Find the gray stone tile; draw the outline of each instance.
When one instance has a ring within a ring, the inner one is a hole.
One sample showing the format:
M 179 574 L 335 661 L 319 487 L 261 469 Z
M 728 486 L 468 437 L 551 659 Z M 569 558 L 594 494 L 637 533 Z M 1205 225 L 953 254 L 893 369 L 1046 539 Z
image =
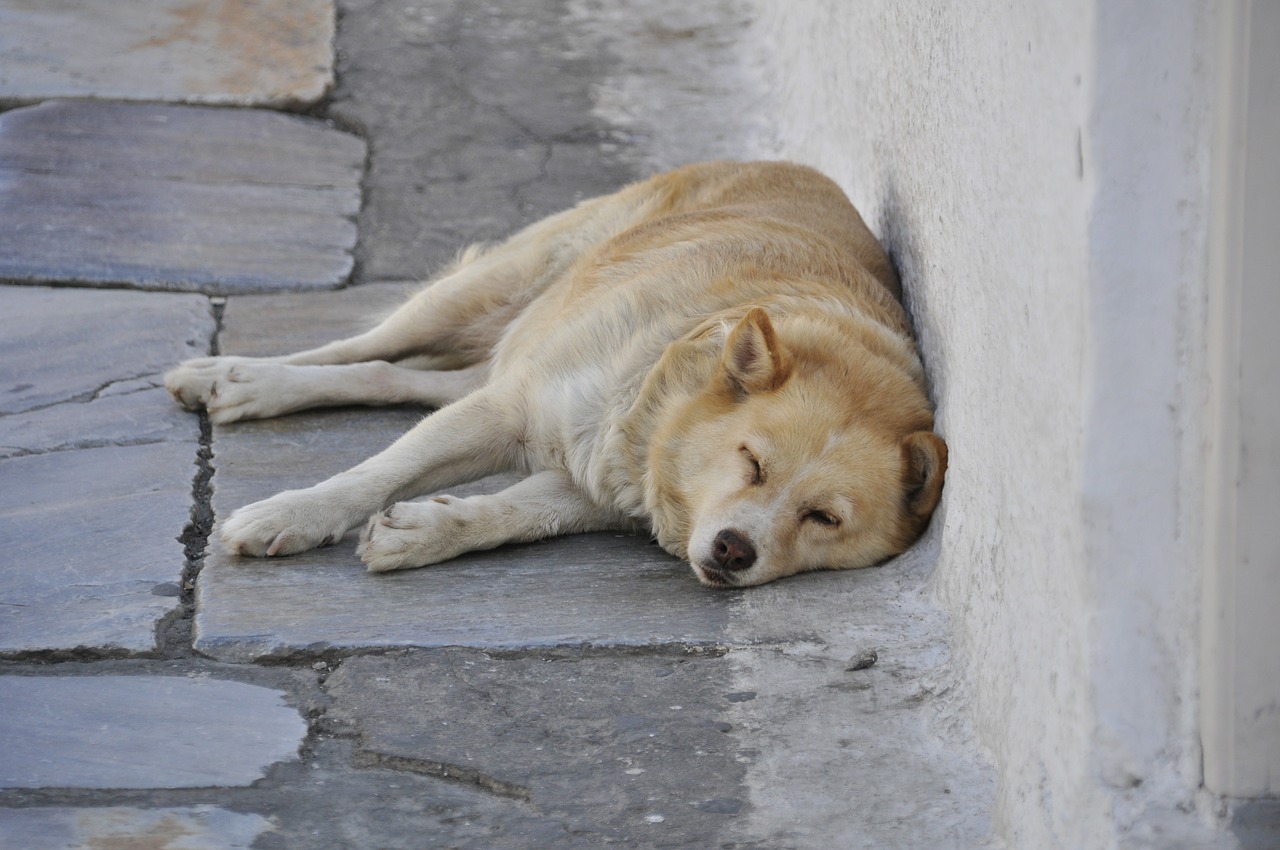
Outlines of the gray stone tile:
M 28 411 L 71 400 L 83 401 L 136 391 L 156 380 L 176 361 L 207 353 L 214 325 L 207 298 L 191 295 L 154 295 L 145 293 L 0 286 L 0 415 Z M 8 445 L 13 437 L 0 435 L 0 443 Z
M 589 834 L 574 834 L 561 821 L 517 799 L 488 791 L 473 783 L 419 772 L 415 763 L 357 764 L 352 738 L 322 732 L 307 741 L 308 762 L 285 763 L 273 769 L 269 780 L 248 790 L 228 789 L 209 801 L 233 806 L 238 811 L 253 811 L 269 817 L 273 828 L 254 845 L 257 850 L 556 850 L 600 850 L 602 844 Z
M 216 548 L 203 569 L 197 591 L 196 650 L 224 661 L 246 661 L 333 648 L 416 646 L 459 646 L 515 648 L 589 644 L 596 646 L 657 646 L 675 644 L 708 644 L 723 640 L 737 595 L 700 588 L 686 567 L 639 537 L 583 535 L 463 556 L 443 565 L 385 575 L 366 574 L 355 555 L 353 535 L 336 546 L 283 559 L 264 560 L 231 557 Z
M 0 229 L 11 237 L 0 243 L 0 277 L 23 282 L 54 282 L 216 292 L 332 288 L 343 283 L 351 271 L 365 142 L 318 121 L 264 111 L 94 102 L 54 102 L 7 112 L 0 119 Z
M 88 848 L 196 848 L 214 850 L 250 850 L 256 839 L 273 830 L 271 821 L 257 814 L 243 814 L 212 806 L 145 809 L 125 806 L 88 808 L 48 807 L 20 809 L 0 809 L 0 846 L 25 850 L 84 850 Z
M 559 1 L 491 4 L 482 8 L 467 0 L 389 4 L 378 0 L 342 0 L 343 24 L 338 34 L 339 70 L 331 114 L 362 129 L 377 142 L 366 184 L 366 203 L 360 214 L 361 242 L 358 250 L 361 273 L 368 280 L 424 277 L 469 243 L 503 237 L 527 223 L 570 206 L 582 198 L 614 191 L 638 175 L 620 159 L 610 126 L 592 114 L 592 91 L 614 58 Z M 572 179 L 561 180 L 547 169 L 553 160 L 566 162 Z
M 84 448 L 133 445 L 172 441 L 189 441 L 193 452 L 198 430 L 192 417 L 177 407 L 160 382 L 158 375 L 114 385 L 86 401 L 75 401 L 17 414 L 0 415 L 0 458 Z
M 183 544 L 177 540 L 189 518 L 192 480 L 195 473 L 195 444 L 179 442 L 131 446 L 110 446 L 0 460 L 0 539 L 5 541 L 4 569 L 0 573 L 0 653 L 15 653 L 84 648 L 147 653 L 156 649 L 156 624 L 179 604 L 177 590 L 184 564 Z
M 276 762 L 295 759 L 307 726 L 296 710 L 283 703 L 284 692 L 254 685 L 199 677 L 131 676 L 31 677 L 3 676 L 0 685 L 0 788 L 180 788 L 248 785 L 264 776 L 266 769 Z
M 177 360 L 207 351 L 214 324 L 205 298 L 198 296 L 0 286 L 0 458 L 0 521 L 0 539 L 6 540 L 5 569 L 0 572 L 0 652 L 90 649 L 138 652 L 154 650 L 156 623 L 178 605 L 177 587 L 184 565 L 183 547 L 177 540 L 188 520 L 199 433 L 197 418 L 176 410 L 158 385 L 162 371 Z
M 541 815 L 563 823 L 568 834 L 624 846 L 720 847 L 722 831 L 751 810 L 743 778 L 758 752 L 735 728 L 734 701 L 747 695 L 734 692 L 727 663 L 723 658 L 631 657 L 494 658 L 473 651 L 443 651 L 399 657 L 349 658 L 326 684 L 336 703 L 328 718 L 351 728 L 359 735 L 355 761 L 366 766 L 388 766 L 475 783 L 495 793 L 528 802 Z
M 199 0 L 135 0 L 129 3 L 86 3 L 75 0 L 0 0 L 0 101 L 24 102 L 57 97 L 97 98 L 247 105 L 287 105 L 317 101 L 332 83 L 335 18 L 332 0 Z
M 416 283 L 406 281 L 369 284 L 336 291 L 239 296 L 227 299 L 219 339 L 222 353 L 253 356 L 270 356 L 300 351 L 368 330 L 410 297 L 418 288 Z M 235 431 L 223 431 L 230 436 Z

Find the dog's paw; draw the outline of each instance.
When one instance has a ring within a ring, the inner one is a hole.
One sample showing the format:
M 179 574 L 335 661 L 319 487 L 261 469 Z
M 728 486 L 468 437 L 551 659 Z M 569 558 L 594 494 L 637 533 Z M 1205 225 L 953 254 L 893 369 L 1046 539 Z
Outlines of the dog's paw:
M 331 544 L 341 538 L 353 523 L 345 512 L 330 505 L 314 488 L 310 490 L 287 491 L 235 511 L 222 526 L 219 536 L 227 549 L 235 554 L 262 557 L 288 555 Z
M 270 418 L 294 409 L 288 393 L 287 366 L 268 360 L 228 356 L 189 359 L 165 375 L 165 384 L 172 397 L 186 409 L 196 411 L 203 409 L 207 411 L 212 422 L 221 424 L 250 419 Z
M 164 381 L 167 390 L 177 403 L 189 410 L 196 411 L 204 409 L 213 393 L 213 389 L 217 373 L 216 364 L 223 358 L 215 357 L 204 357 L 185 361 L 165 374 Z
M 467 521 L 452 509 L 459 502 L 449 497 L 437 497 L 428 501 L 399 503 L 371 517 L 362 531 L 357 553 L 370 572 L 383 572 L 425 566 L 446 560 L 469 550 L 462 538 Z

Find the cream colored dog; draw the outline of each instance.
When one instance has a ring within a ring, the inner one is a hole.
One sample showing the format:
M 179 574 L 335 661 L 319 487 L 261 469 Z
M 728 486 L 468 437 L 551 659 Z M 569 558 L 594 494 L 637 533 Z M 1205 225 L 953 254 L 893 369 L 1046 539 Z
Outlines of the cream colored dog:
M 332 543 L 363 522 L 359 554 L 372 572 L 418 567 L 501 544 L 593 530 L 643 527 L 710 586 L 749 586 L 806 570 L 868 566 L 904 550 L 922 532 L 940 496 L 946 462 L 946 444 L 934 434 L 919 361 L 890 264 L 857 213 L 834 184 L 810 169 L 783 163 L 710 163 L 663 174 L 536 223 L 489 251 L 474 249 L 377 327 L 361 335 L 281 358 L 213 357 L 185 362 L 165 377 L 177 401 L 221 424 L 328 405 L 414 403 L 441 408 L 383 452 L 309 489 L 287 491 L 234 512 L 220 528 L 225 545 L 242 555 L 285 555 Z M 527 476 L 495 495 L 407 499 L 506 470 Z

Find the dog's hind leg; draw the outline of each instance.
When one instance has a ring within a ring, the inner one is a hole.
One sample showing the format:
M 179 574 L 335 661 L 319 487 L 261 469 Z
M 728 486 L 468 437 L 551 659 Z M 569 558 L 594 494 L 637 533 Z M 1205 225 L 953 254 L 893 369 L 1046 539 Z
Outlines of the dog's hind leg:
M 460 499 L 444 495 L 420 502 L 401 502 L 373 516 L 363 530 L 358 553 L 372 573 L 424 566 L 444 561 L 470 551 L 486 550 L 510 543 L 529 542 L 564 534 L 633 527 L 635 523 L 623 514 L 600 507 L 586 497 L 564 470 L 541 471 L 498 493 Z
M 276 357 L 215 356 L 188 360 L 164 376 L 166 385 L 174 399 L 190 410 L 208 409 L 217 422 L 268 417 L 303 408 L 351 403 L 374 404 L 403 402 L 404 387 L 421 385 L 405 376 L 390 379 L 386 370 L 375 371 L 372 383 L 357 388 L 346 376 L 368 377 L 364 372 L 330 373 L 301 372 L 278 368 L 282 366 L 335 366 L 382 361 L 435 370 L 449 370 L 486 364 L 499 340 L 514 318 L 568 270 L 581 254 L 625 225 L 637 205 L 611 196 L 592 201 L 529 226 L 501 244 L 486 250 L 472 249 L 464 253 L 457 263 L 370 331 L 308 350 Z M 437 391 L 429 386 L 425 391 L 428 403 L 435 404 Z M 266 390 L 282 398 L 287 404 L 262 395 Z M 411 389 L 408 400 L 417 401 L 420 393 Z M 385 396 L 377 391 L 384 386 L 391 388 Z M 226 392 L 235 396 L 235 403 L 227 402 Z
M 521 426 L 511 402 L 487 387 L 433 413 L 385 450 L 349 470 L 304 490 L 287 491 L 235 511 L 221 527 L 221 539 L 232 552 L 246 555 L 267 556 L 291 554 L 331 543 L 378 511 L 395 502 L 499 472 L 521 468 L 525 460 L 519 453 Z

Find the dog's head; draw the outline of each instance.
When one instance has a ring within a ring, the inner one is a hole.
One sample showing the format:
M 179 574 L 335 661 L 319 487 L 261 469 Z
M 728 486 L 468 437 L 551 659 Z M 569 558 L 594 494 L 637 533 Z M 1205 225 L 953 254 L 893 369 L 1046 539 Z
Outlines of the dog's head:
M 652 447 L 650 495 L 661 507 L 655 514 L 660 544 L 689 561 L 701 583 L 711 586 L 750 586 L 808 570 L 870 566 L 906 549 L 923 531 L 940 497 L 947 457 L 946 444 L 932 432 L 932 414 L 922 389 L 897 358 L 881 356 L 823 324 L 787 319 L 777 331 L 764 310 L 753 308 L 727 335 L 721 357 L 708 384 L 667 420 Z

